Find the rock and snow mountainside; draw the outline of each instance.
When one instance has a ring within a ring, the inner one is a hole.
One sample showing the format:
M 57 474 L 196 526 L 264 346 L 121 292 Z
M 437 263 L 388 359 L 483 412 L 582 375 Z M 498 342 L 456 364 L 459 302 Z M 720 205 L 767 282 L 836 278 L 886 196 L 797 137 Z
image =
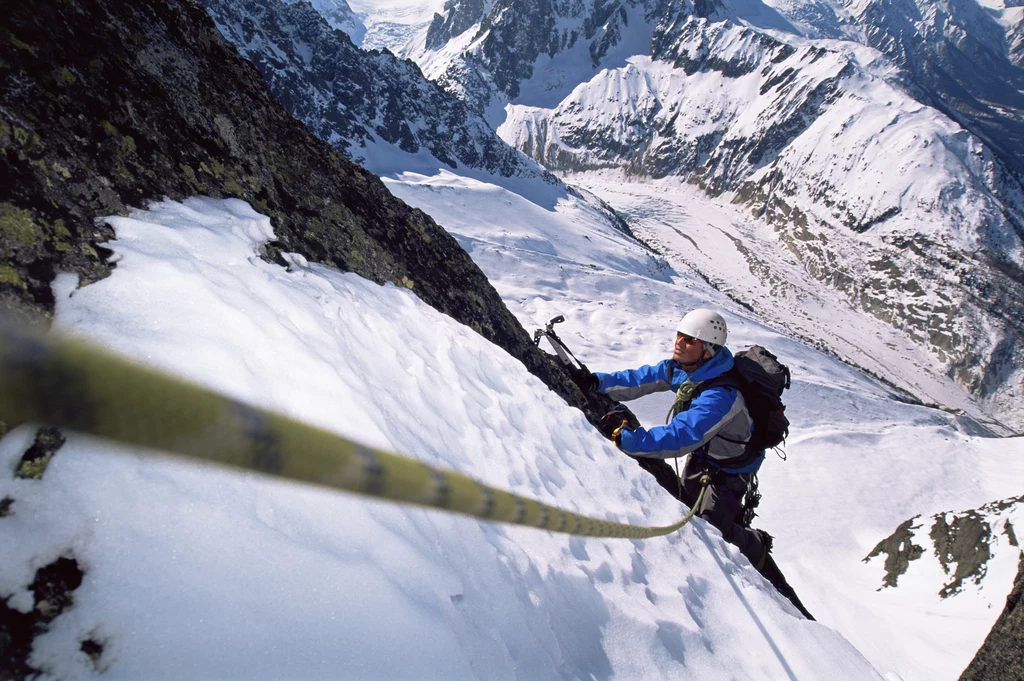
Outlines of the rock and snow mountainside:
M 817 5 L 822 15 L 804 22 L 799 4 L 783 0 L 777 3 L 769 2 L 809 36 L 841 38 L 861 42 L 885 54 L 902 70 L 901 79 L 913 95 L 924 103 L 941 111 L 980 138 L 1018 172 L 1024 171 L 1024 69 L 1014 55 L 1014 25 L 1019 23 L 1022 10 L 995 2 L 968 0 L 875 0 Z
M 452 168 L 462 165 L 504 175 L 540 175 L 544 172 L 531 160 L 509 147 L 481 118 L 470 111 L 464 103 L 424 77 L 412 61 L 398 59 L 388 51 L 366 52 L 356 47 L 346 34 L 332 29 L 313 7 L 301 1 L 290 5 L 278 0 L 203 0 L 222 34 L 235 45 L 239 52 L 258 67 L 271 91 L 290 113 L 347 156 L 362 162 L 369 154 L 365 146 L 386 143 L 407 154 L 426 153 Z
M 709 195 L 748 206 L 754 219 L 773 227 L 778 247 L 791 250 L 812 275 L 843 293 L 850 304 L 899 329 L 931 350 L 936 374 L 949 374 L 996 419 L 1012 430 L 1024 427 L 1019 401 L 1024 391 L 1024 193 L 1013 164 L 1015 136 L 1022 130 L 1015 104 L 1016 66 L 1004 58 L 987 60 L 977 83 L 958 90 L 968 71 L 943 64 L 961 64 L 963 55 L 995 52 L 1008 33 L 976 12 L 975 21 L 941 22 L 941 6 L 951 12 L 970 1 L 918 8 L 925 18 L 912 26 L 933 47 L 901 47 L 884 36 L 897 33 L 894 15 L 869 5 L 844 9 L 825 4 L 791 4 L 777 10 L 758 3 L 681 2 L 535 3 L 498 0 L 478 23 L 441 46 L 442 27 L 467 24 L 447 19 L 479 4 L 450 2 L 445 17 L 434 21 L 430 48 L 413 53 L 427 74 L 453 89 L 493 117 L 496 106 L 509 101 L 499 134 L 549 168 L 562 172 L 614 167 L 635 178 L 677 175 L 701 186 Z M 848 38 L 863 34 L 867 42 L 893 52 L 895 60 Z M 929 57 L 923 73 L 901 67 Z M 937 22 L 945 26 L 942 41 L 926 29 Z M 988 87 L 1006 71 L 1006 89 Z
M 426 75 L 462 97 L 479 111 L 487 113 L 495 125 L 504 117 L 499 111 L 506 101 L 519 99 L 524 93 L 524 83 L 533 79 L 539 87 L 527 87 L 531 96 L 555 104 L 601 65 L 614 66 L 633 54 L 635 45 L 649 43 L 654 22 L 663 2 L 598 2 L 527 0 L 449 0 L 422 36 L 423 44 L 407 45 L 404 52 L 422 66 Z
M 70 678 L 410 678 L 678 678 L 880 678 L 847 639 L 859 634 L 869 650 L 908 618 L 875 590 L 879 569 L 859 558 L 904 517 L 1006 497 L 1022 471 L 1011 450 L 991 452 L 942 411 L 895 402 L 869 378 L 759 323 L 693 275 L 652 267 L 650 256 L 582 202 L 565 201 L 560 188 L 531 179 L 551 200 L 543 206 L 471 177 L 408 172 L 387 180 L 409 203 L 444 217 L 445 230 L 292 119 L 194 2 L 36 1 L 17 4 L 0 22 L 0 287 L 4 307 L 55 311 L 57 325 L 241 398 L 577 510 L 650 524 L 676 520 L 680 507 L 568 406 L 582 398 L 535 348 L 501 299 L 534 317 L 568 301 L 580 309 L 565 331 L 607 368 L 651 357 L 679 307 L 713 304 L 729 309 L 737 342 L 764 342 L 786 355 L 798 374 L 788 403 L 801 425 L 787 466 L 765 466 L 763 519 L 778 535 L 778 557 L 837 624 L 837 629 L 801 619 L 714 530 L 699 521 L 664 542 L 587 541 L 359 500 L 112 448 L 108 443 L 23 425 L 0 441 L 0 529 L 6 552 L 0 572 L 0 676 Z M 923 597 L 913 612 L 929 616 L 915 653 L 935 651 L 935 619 L 981 632 Z M 960 636 L 956 645 L 914 660 L 966 662 Z M 908 654 L 879 654 L 889 670 Z M 665 410 L 651 402 L 646 419 L 653 423 Z M 863 466 L 849 470 L 851 450 Z
M 354 43 L 360 44 L 365 36 L 367 31 L 366 27 L 345 0 L 284 0 L 290 4 L 309 2 L 315 10 L 327 20 L 331 27 L 347 34 Z
M 915 561 L 936 561 L 945 579 L 938 593 L 940 597 L 947 598 L 981 583 L 987 573 L 990 558 L 997 553 L 997 546 L 1020 547 L 1013 521 L 1024 509 L 1024 495 L 992 502 L 979 508 L 964 511 L 938 513 L 925 521 L 918 515 L 901 524 L 893 534 L 879 542 L 863 561 L 867 562 L 884 555 L 885 576 L 882 581 L 882 588 L 898 587 L 899 580 Z
M 1024 610 L 1020 600 L 1024 589 L 1024 556 L 1017 534 L 1024 511 L 1024 495 L 988 503 L 974 510 L 935 513 L 928 520 L 917 516 L 902 523 L 893 534 L 881 541 L 864 559 L 864 563 L 883 562 L 885 571 L 879 591 L 895 589 L 900 585 L 900 579 L 906 576 L 918 586 L 921 573 L 930 573 L 942 583 L 937 595 L 944 600 L 979 587 L 989 574 L 996 556 L 1014 552 L 1018 557 L 1017 574 L 1000 615 L 986 639 L 960 677 L 960 681 L 998 681 L 1024 678 L 1024 658 L 1020 655 L 1024 641 Z

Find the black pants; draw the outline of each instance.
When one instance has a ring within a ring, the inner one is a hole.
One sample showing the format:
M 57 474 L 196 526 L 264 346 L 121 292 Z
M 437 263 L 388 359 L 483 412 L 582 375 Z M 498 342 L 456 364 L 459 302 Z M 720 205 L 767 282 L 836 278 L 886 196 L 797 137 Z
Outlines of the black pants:
M 785 578 L 772 557 L 766 550 L 765 541 L 759 533 L 741 525 L 743 512 L 741 500 L 746 488 L 746 482 L 738 475 L 725 474 L 720 471 L 714 474 L 696 514 L 721 531 L 724 539 L 738 548 L 759 572 L 809 620 L 814 620 Z M 701 490 L 701 479 L 706 471 L 689 456 L 679 477 L 667 460 L 637 457 L 637 462 L 640 467 L 652 474 L 660 485 L 680 501 L 692 508 Z
M 713 476 L 696 514 L 721 531 L 724 539 L 738 548 L 756 568 L 763 569 L 765 554 L 765 542 L 757 532 L 741 525 L 743 512 L 742 498 L 748 484 L 741 476 L 717 471 Z M 701 491 L 701 480 L 706 470 L 695 461 L 695 457 L 688 456 L 681 474 L 677 477 L 674 469 L 666 460 L 650 458 L 636 458 L 638 464 L 655 477 L 659 484 L 675 497 L 691 508 Z

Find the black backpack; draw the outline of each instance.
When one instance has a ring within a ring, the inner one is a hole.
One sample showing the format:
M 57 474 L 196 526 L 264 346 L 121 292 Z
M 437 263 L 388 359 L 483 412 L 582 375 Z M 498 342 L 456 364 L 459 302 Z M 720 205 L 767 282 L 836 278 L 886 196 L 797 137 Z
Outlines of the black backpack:
M 724 386 L 733 387 L 741 392 L 754 425 L 754 431 L 745 448 L 745 452 L 734 461 L 724 462 L 731 466 L 739 467 L 750 462 L 757 452 L 780 446 L 788 435 L 789 421 L 785 415 L 785 407 L 781 398 L 783 391 L 790 387 L 790 369 L 785 365 L 781 364 L 776 356 L 761 346 L 756 345 L 734 354 L 734 366 L 727 372 L 719 376 L 699 383 L 690 400 L 695 399 L 698 394 L 710 388 Z M 680 408 L 687 409 L 690 401 Z
M 756 345 L 747 350 L 734 354 L 735 364 L 730 372 L 736 379 L 737 386 L 743 395 L 754 424 L 754 430 L 748 448 L 758 451 L 776 447 L 783 443 L 788 435 L 790 422 L 785 415 L 785 406 L 782 401 L 783 391 L 789 388 L 791 377 L 789 368 L 779 362 L 776 356 L 761 346 Z

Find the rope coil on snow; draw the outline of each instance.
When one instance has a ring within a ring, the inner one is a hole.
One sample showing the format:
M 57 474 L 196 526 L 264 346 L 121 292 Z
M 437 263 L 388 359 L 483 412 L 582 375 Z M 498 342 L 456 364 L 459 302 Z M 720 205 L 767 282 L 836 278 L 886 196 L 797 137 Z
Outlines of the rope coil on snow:
M 0 321 L 0 418 L 11 427 L 29 422 L 43 423 L 150 449 L 387 500 L 436 508 L 485 520 L 503 522 L 581 536 L 642 539 L 671 534 L 687 523 L 700 505 L 704 489 L 687 516 L 671 526 L 643 527 L 583 516 L 487 486 L 461 474 L 440 470 L 401 455 L 368 447 L 277 413 L 255 408 L 154 369 L 143 367 L 81 340 L 66 337 L 34 335 Z

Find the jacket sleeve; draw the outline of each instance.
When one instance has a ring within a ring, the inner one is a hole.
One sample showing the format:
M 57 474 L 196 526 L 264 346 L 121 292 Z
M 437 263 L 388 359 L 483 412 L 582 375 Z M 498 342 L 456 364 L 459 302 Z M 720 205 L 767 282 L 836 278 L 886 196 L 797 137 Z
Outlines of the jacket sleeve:
M 687 410 L 680 412 L 669 424 L 648 429 L 641 427 L 633 431 L 623 430 L 620 446 L 623 451 L 641 456 L 659 458 L 670 458 L 686 454 L 701 447 L 711 440 L 718 432 L 743 406 L 738 391 L 731 387 L 721 386 L 709 389 L 699 394 Z
M 655 365 L 646 365 L 637 369 L 606 373 L 594 372 L 599 381 L 598 390 L 618 402 L 636 399 L 655 392 L 671 390 L 671 372 L 675 365 L 673 360 L 667 359 Z

